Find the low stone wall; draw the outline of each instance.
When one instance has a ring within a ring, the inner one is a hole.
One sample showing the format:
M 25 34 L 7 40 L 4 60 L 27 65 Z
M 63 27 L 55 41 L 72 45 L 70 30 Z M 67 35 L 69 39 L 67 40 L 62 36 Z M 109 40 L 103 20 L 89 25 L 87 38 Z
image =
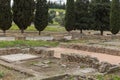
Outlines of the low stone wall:
M 99 40 L 97 39 L 102 40 L 107 40 L 116 39 L 120 39 L 120 35 L 102 35 L 104 36 L 98 35 L 92 35 L 94 34 L 90 35 L 80 34 L 75 34 L 75 32 L 72 36 L 73 39 L 87 39 L 88 40 L 93 39 L 91 40 L 95 39 Z
M 49 50 L 46 48 L 30 48 L 29 53 L 34 54 L 36 54 L 42 57 L 43 58 L 53 58 L 54 56 L 54 50 Z
M 24 36 L 18 36 L 20 37 L 15 37 L 15 40 L 26 40 L 26 37 Z
M 86 55 L 87 56 L 83 55 L 81 55 L 73 53 L 71 54 L 61 54 L 61 62 L 65 63 L 64 62 L 70 63 L 68 62 L 74 62 L 82 64 L 86 64 L 90 66 L 88 67 L 98 68 L 99 64 L 99 60 L 97 58 L 88 56 Z
M 100 47 L 89 46 L 85 45 L 82 45 L 78 44 L 80 45 L 74 44 L 60 44 L 60 47 L 68 48 L 80 50 L 92 52 L 102 53 L 107 54 L 113 55 L 120 56 L 120 50 L 111 49 Z
M 12 54 L 21 53 L 23 51 L 19 48 L 0 48 L 0 55 L 5 55 Z
M 97 69 L 99 72 L 104 73 L 113 72 L 111 71 L 116 70 L 120 69 L 120 65 L 119 68 L 117 65 L 113 65 L 109 63 L 105 62 L 99 62 L 99 60 L 97 58 L 86 55 L 82 55 L 73 53 L 71 54 L 61 54 L 61 63 L 66 63 L 73 62 L 81 64 L 79 65 L 83 64 L 87 65 L 89 67 Z
M 36 48 L 36 47 L 32 48 L 23 48 L 25 49 L 19 48 L 0 48 L 0 55 L 7 55 L 12 54 L 23 53 L 27 54 L 26 53 L 34 54 L 38 55 L 43 58 L 50 58 L 54 57 L 54 50 L 48 50 L 47 48 L 39 47 Z

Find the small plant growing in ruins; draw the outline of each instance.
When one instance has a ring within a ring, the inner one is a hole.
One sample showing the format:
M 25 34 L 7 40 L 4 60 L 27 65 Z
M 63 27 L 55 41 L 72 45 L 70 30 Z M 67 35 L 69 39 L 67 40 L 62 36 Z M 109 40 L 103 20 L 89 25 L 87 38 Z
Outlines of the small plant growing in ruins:
M 73 80 L 73 76 L 70 76 L 70 80 Z
M 37 61 L 33 61 L 28 64 L 33 65 L 34 65 L 38 63 Z
M 97 79 L 100 80 L 120 80 L 120 77 L 116 75 L 107 75 L 103 76 L 101 75 L 97 75 Z
M 0 78 L 3 78 L 4 77 L 4 73 L 0 71 Z
M 120 80 L 120 77 L 115 75 L 111 77 L 114 77 L 111 79 L 116 80 Z
M 97 79 L 100 80 L 104 80 L 102 75 L 97 75 Z

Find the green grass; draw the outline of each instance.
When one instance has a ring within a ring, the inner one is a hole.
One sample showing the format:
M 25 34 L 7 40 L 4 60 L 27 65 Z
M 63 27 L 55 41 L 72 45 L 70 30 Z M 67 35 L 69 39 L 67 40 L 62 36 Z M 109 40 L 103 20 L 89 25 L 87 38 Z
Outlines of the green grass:
M 52 10 L 59 12 L 65 12 L 65 10 L 63 9 L 49 9 L 49 11 Z
M 65 28 L 57 25 L 48 25 L 45 29 L 44 31 L 49 31 L 54 32 L 52 31 L 57 32 L 61 32 L 65 31 Z M 25 30 L 28 31 L 37 31 L 34 26 L 30 26 Z M 9 29 L 12 30 L 18 30 L 20 29 L 16 26 L 18 25 L 13 24 L 11 28 Z
M 0 71 L 0 78 L 3 78 L 5 74 L 3 74 L 5 73 Z
M 106 76 L 99 75 L 97 76 L 97 80 L 120 80 L 120 76 L 116 75 L 108 74 L 110 75 L 104 75 Z
M 33 26 L 27 26 L 29 27 L 25 30 L 30 31 L 36 31 L 35 27 Z M 18 26 L 14 24 L 13 24 L 11 28 L 9 29 L 12 30 L 19 30 Z
M 29 41 L 25 40 L 27 41 L 18 40 L 16 41 L 0 41 L 0 48 L 13 47 L 24 47 L 22 46 L 27 47 L 35 47 L 46 46 L 51 47 L 49 46 L 54 47 L 60 44 L 58 43 L 60 42 L 56 42 L 54 41 L 55 42 L 49 41 Z
M 55 26 L 57 27 L 50 25 L 47 27 L 46 27 L 44 31 L 48 31 L 55 32 L 64 32 L 65 30 L 65 28 L 60 26 Z

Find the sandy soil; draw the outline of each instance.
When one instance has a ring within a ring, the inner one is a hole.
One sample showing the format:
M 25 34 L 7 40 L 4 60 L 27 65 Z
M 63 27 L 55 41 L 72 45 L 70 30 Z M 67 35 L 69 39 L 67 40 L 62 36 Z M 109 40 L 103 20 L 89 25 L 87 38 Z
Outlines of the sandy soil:
M 50 48 L 50 50 L 54 50 L 55 51 L 55 55 L 54 56 L 58 58 L 60 58 L 60 54 L 63 53 L 65 54 L 74 53 L 85 55 L 89 55 L 93 57 L 97 57 L 100 61 L 104 61 L 108 62 L 112 64 L 119 64 L 120 62 L 120 56 L 115 56 L 101 53 L 90 52 L 79 50 L 77 50 L 65 48 L 56 47 L 58 48 Z

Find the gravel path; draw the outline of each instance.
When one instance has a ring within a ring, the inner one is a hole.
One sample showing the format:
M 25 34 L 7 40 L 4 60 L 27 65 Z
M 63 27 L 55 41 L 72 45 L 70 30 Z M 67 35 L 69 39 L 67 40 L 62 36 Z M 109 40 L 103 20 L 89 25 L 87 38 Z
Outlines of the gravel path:
M 108 62 L 112 64 L 119 64 L 120 62 L 120 56 L 115 56 L 101 53 L 90 52 L 79 50 L 77 50 L 65 48 L 56 47 L 58 48 L 50 48 L 50 50 L 54 50 L 55 51 L 55 55 L 54 56 L 58 58 L 60 58 L 60 54 L 63 53 L 65 54 L 74 53 L 85 55 L 89 55 L 93 57 L 97 57 L 100 61 L 104 61 Z

